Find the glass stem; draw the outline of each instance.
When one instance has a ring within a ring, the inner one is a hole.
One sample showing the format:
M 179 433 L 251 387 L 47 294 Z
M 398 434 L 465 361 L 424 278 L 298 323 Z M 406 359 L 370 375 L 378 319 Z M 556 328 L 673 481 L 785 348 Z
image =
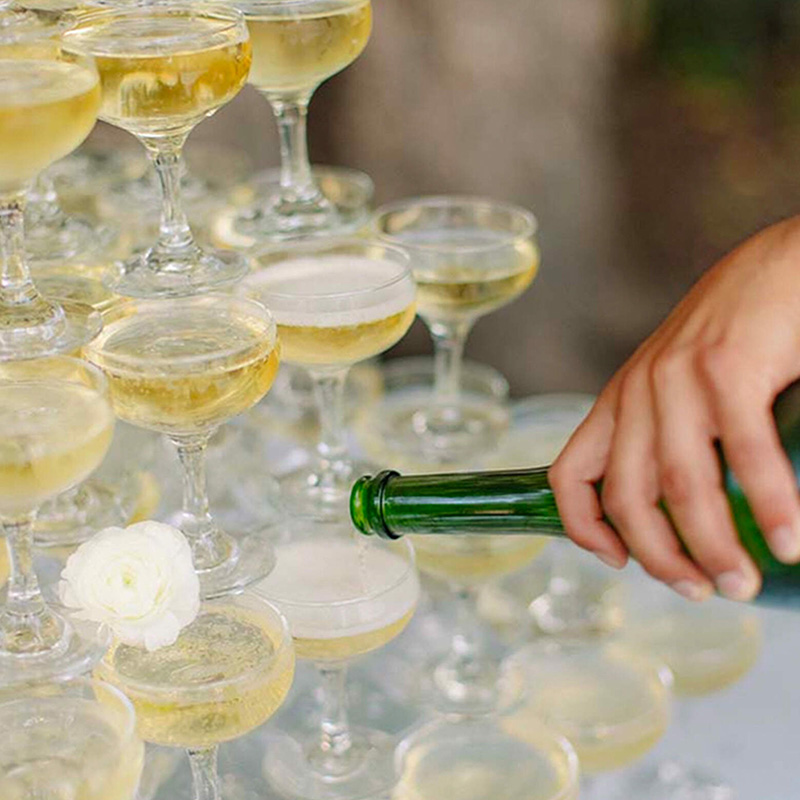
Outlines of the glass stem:
M 218 772 L 218 746 L 213 746 L 207 748 L 187 750 L 193 778 L 193 800 L 221 800 Z
M 317 449 L 323 475 L 346 469 L 347 461 L 347 445 L 345 433 L 345 416 L 344 407 L 345 385 L 349 369 L 345 368 L 331 372 L 311 371 L 314 393 L 319 417 L 320 433 Z
M 171 256 L 179 261 L 195 248 L 194 238 L 186 215 L 183 211 L 181 181 L 185 171 L 182 156 L 182 150 L 187 136 L 182 134 L 164 138 L 143 139 L 145 146 L 158 176 L 162 195 L 162 206 L 159 227 L 159 237 L 155 249 L 159 255 L 167 258 Z M 187 269 L 189 265 L 178 263 L 175 268 Z
M 29 218 L 37 222 L 56 219 L 62 214 L 53 180 L 44 172 L 38 175 L 27 195 L 27 201 Z
M 24 250 L 24 213 L 25 201 L 24 194 L 21 192 L 0 198 L 0 304 L 5 305 L 19 305 L 28 304 L 41 299 L 32 281 Z
M 434 346 L 434 405 L 439 409 L 452 409 L 457 406 L 460 394 L 461 374 L 465 343 L 472 325 L 472 321 L 461 321 L 459 322 L 433 322 L 429 326 Z
M 183 498 L 180 527 L 191 544 L 195 568 L 199 570 L 210 569 L 220 564 L 230 556 L 229 548 L 224 541 L 210 513 L 206 477 L 206 452 L 211 432 L 190 436 L 176 436 L 170 437 L 177 449 L 179 458 L 183 471 Z
M 290 98 L 269 98 L 278 125 L 281 159 L 281 174 L 280 181 L 281 191 L 280 204 L 287 208 L 305 205 L 320 204 L 324 200 L 313 178 L 307 143 L 307 116 L 311 93 Z
M 451 589 L 455 598 L 456 615 L 455 628 L 451 641 L 450 658 L 455 666 L 459 668 L 464 678 L 468 680 L 477 669 L 483 670 L 486 666 L 486 658 L 483 638 L 480 626 L 475 617 L 475 610 L 477 603 L 477 593 L 475 589 L 455 584 Z
M 56 617 L 50 611 L 44 601 L 33 566 L 33 514 L 11 521 L 5 521 L 2 526 L 8 549 L 10 564 L 10 575 L 0 629 L 3 635 L 3 647 L 7 652 L 28 653 L 47 650 L 57 645 L 61 637 L 62 628 Z
M 346 690 L 347 662 L 317 665 L 321 681 L 322 697 L 321 736 L 318 747 L 321 755 L 325 774 L 337 774 L 335 764 L 348 753 L 352 745 L 352 741 L 347 712 L 347 697 Z

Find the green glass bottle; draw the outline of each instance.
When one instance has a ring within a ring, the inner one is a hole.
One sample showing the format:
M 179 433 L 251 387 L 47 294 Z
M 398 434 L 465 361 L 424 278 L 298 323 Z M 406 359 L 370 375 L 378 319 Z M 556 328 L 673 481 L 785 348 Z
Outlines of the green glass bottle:
M 400 476 L 397 472 L 388 471 L 358 480 L 352 490 L 350 507 L 353 523 L 362 533 L 392 539 L 408 534 L 532 534 L 561 536 L 565 534 L 545 468 L 495 472 Z M 726 490 L 733 516 L 741 541 L 758 566 L 764 578 L 763 588 L 756 601 L 774 605 L 800 607 L 800 565 L 785 565 L 772 555 L 739 484 L 722 459 Z M 774 412 L 782 443 L 800 480 L 800 381 L 785 391 L 776 401 Z

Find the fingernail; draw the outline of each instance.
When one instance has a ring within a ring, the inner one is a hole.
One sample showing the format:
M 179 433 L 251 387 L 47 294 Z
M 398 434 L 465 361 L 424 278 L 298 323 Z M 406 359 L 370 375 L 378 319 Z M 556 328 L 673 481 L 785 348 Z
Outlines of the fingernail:
M 780 560 L 786 563 L 796 563 L 800 558 L 800 534 L 794 530 L 789 526 L 782 526 L 774 529 L 769 537 L 770 548 L 775 556 Z
M 760 576 L 750 564 L 744 564 L 737 570 L 723 573 L 716 578 L 716 585 L 719 593 L 729 599 L 739 601 L 748 601 L 753 599 L 758 593 L 760 586 Z
M 688 580 L 682 580 L 671 585 L 671 588 L 677 593 L 686 599 L 695 602 L 701 602 L 707 600 L 710 596 L 712 592 L 711 587 L 706 584 L 699 583 Z
M 625 558 L 617 555 L 598 551 L 593 551 L 595 556 L 601 561 L 608 566 L 615 569 L 620 569 L 625 566 L 626 561 Z

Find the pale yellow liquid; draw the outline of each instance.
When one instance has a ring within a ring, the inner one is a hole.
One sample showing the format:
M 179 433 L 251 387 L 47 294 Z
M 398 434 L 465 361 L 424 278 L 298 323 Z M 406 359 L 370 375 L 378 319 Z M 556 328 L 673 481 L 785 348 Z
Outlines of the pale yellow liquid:
M 6 539 L 0 536 L 0 589 L 5 585 L 10 575 L 10 567 L 8 551 Z
M 278 544 L 276 548 L 276 567 L 258 586 L 256 591 L 279 607 L 288 619 L 298 657 L 319 662 L 346 660 L 379 649 L 400 634 L 412 617 L 420 591 L 416 574 L 404 557 L 388 548 L 346 539 L 332 539 L 324 537 Z
M 340 2 L 337 8 L 318 14 L 296 14 L 286 13 L 267 16 L 248 15 L 247 20 L 253 47 L 253 60 L 249 82 L 260 90 L 277 94 L 307 91 L 346 67 L 356 59 L 365 48 L 371 32 L 371 6 L 369 0 L 356 0 L 350 3 Z
M 239 32 L 222 33 L 220 21 L 178 14 L 144 14 L 112 21 L 99 17 L 89 17 L 65 37 L 64 51 L 94 55 L 100 77 L 102 92 L 101 119 L 135 134 L 162 133 L 190 127 L 232 99 L 244 85 L 250 67 L 251 50 L 249 41 L 241 41 Z M 181 40 L 171 43 L 166 41 L 170 36 Z
M 138 739 L 128 737 L 119 716 L 99 702 L 77 697 L 35 697 L 0 706 L 0 796 L 4 800 L 133 800 L 143 764 L 144 748 Z
M 123 317 L 107 323 L 100 335 L 88 349 L 88 357 L 107 373 L 114 410 L 120 418 L 135 426 L 170 434 L 186 434 L 207 431 L 253 406 L 267 393 L 273 382 L 279 363 L 279 348 L 266 338 L 262 328 L 225 310 L 212 308 L 198 314 L 196 308 L 183 312 L 177 303 L 172 315 L 159 315 L 155 321 L 146 314 Z M 136 357 L 148 356 L 135 365 L 119 362 L 127 356 Z M 178 360 L 194 357 L 190 364 Z M 226 350 L 232 355 L 221 356 Z
M 296 657 L 319 662 L 348 660 L 376 650 L 386 645 L 401 633 L 413 617 L 414 609 L 387 626 L 356 635 L 337 638 L 312 638 L 294 637 Z
M 630 629 L 628 636 L 639 648 L 650 653 L 669 667 L 674 679 L 674 690 L 677 695 L 690 697 L 707 695 L 721 690 L 737 682 L 753 668 L 759 657 L 762 642 L 760 622 L 756 616 L 740 610 L 722 611 L 713 607 L 693 607 L 683 613 L 677 612 L 664 614 L 635 625 Z
M 82 481 L 94 471 L 102 461 L 110 445 L 113 429 L 113 416 L 105 398 L 89 387 L 63 380 L 42 378 L 16 382 L 3 380 L 0 367 L 0 515 L 11 516 L 32 511 L 49 499 Z
M 547 544 L 547 539 L 543 537 L 483 535 L 455 536 L 435 536 L 415 535 L 410 537 L 414 544 L 419 570 L 443 580 L 473 584 L 511 573 L 521 569 L 539 555 Z
M 402 311 L 387 317 L 362 324 L 325 327 L 284 325 L 278 324 L 279 337 L 282 344 L 282 353 L 285 361 L 303 365 L 347 365 L 362 361 L 386 351 L 400 340 L 408 330 L 415 318 L 415 306 L 412 304 Z
M 644 756 L 663 737 L 669 722 L 669 692 L 655 672 L 637 669 L 624 653 L 610 659 L 591 658 L 591 653 L 580 663 L 558 662 L 558 666 L 543 672 L 534 671 L 529 677 L 529 700 L 523 708 L 504 720 L 503 727 L 510 733 L 524 738 L 526 729 L 534 719 L 566 737 L 576 750 L 583 773 L 598 773 L 622 768 Z
M 502 730 L 491 736 L 479 731 L 474 739 L 468 730 L 461 732 L 455 724 L 452 729 L 443 728 L 439 737 L 432 741 L 425 741 L 411 748 L 404 762 L 401 781 L 392 796 L 394 800 L 578 800 L 578 787 L 562 750 L 555 745 L 550 737 L 542 736 L 538 724 L 528 728 L 522 737 L 504 736 Z
M 88 135 L 96 121 L 100 100 L 100 93 L 97 77 L 92 71 L 81 66 L 42 59 L 0 59 L 0 191 L 19 189 L 50 164 L 72 152 Z
M 98 676 L 120 688 L 134 704 L 139 735 L 146 741 L 159 745 L 194 748 L 206 747 L 240 737 L 268 720 L 282 703 L 292 683 L 294 672 L 294 655 L 291 648 L 279 650 L 281 631 L 273 629 L 271 621 L 253 611 L 231 605 L 202 611 L 196 620 L 184 630 L 174 644 L 149 653 L 144 648 L 115 645 L 96 670 Z

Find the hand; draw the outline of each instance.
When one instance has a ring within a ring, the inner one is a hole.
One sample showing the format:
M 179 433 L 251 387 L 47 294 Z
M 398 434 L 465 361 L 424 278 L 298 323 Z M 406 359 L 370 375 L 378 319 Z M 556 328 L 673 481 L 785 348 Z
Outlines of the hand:
M 754 563 L 739 542 L 724 491 L 715 441 L 720 440 L 727 462 L 738 479 L 775 556 L 786 563 L 800 562 L 800 496 L 793 470 L 780 445 L 771 410 L 776 396 L 800 375 L 800 217 L 777 224 L 750 239 L 706 273 L 668 317 L 609 382 L 590 413 L 552 467 L 549 476 L 567 532 L 574 541 L 614 567 L 625 565 L 629 552 L 649 573 L 689 599 L 704 600 L 715 588 L 730 599 L 749 600 L 759 592 L 761 579 Z M 602 496 L 599 500 L 594 485 L 603 479 Z M 663 499 L 675 527 L 658 505 Z

